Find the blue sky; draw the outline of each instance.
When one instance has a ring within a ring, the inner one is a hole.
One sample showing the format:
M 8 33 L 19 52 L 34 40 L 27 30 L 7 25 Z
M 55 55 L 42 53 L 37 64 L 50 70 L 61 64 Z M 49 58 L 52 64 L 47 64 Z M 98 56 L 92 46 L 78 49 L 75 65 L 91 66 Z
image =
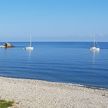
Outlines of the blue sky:
M 96 40 L 99 41 L 108 41 L 108 0 L 0 0 L 0 41 L 25 41 L 29 40 L 29 34 L 33 35 L 32 36 L 33 41 L 92 41 L 95 34 L 96 36 Z

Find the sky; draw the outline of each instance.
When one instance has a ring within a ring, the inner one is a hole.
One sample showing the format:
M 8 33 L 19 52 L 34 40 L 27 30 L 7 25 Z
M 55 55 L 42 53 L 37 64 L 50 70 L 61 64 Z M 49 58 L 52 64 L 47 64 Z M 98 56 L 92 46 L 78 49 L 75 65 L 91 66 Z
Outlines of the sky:
M 0 0 L 0 41 L 29 41 L 29 37 L 31 34 L 32 38 L 32 41 L 93 41 L 95 35 L 96 40 L 99 41 L 108 41 L 108 0 Z

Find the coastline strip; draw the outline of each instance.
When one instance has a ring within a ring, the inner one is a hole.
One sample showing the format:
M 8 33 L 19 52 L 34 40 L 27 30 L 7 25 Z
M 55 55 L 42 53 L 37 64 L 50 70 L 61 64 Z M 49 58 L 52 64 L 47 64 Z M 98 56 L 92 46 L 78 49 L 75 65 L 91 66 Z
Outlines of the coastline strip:
M 108 90 L 106 89 L 102 89 L 90 88 L 78 85 L 70 84 L 59 83 L 43 81 L 39 80 L 22 79 L 12 78 L 0 77 L 0 99 L 7 99 L 15 102 L 15 108 L 107 108 L 108 106 Z

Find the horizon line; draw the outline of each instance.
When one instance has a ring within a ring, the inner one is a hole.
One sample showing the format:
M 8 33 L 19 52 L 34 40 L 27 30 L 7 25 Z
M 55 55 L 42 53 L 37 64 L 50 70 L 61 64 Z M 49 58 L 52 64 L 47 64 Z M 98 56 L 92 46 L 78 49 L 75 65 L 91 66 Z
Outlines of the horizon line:
M 32 41 L 33 43 L 36 42 L 94 42 L 92 41 Z M 13 42 L 30 42 L 28 41 L 0 41 L 0 43 Z M 108 41 L 96 41 L 99 42 L 108 42 Z

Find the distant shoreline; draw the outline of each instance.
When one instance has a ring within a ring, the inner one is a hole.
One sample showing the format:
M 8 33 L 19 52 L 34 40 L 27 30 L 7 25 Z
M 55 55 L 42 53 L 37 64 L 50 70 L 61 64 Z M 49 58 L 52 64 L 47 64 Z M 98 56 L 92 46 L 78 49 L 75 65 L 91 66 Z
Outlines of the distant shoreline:
M 40 42 L 45 43 L 63 43 L 61 42 L 66 43 L 64 42 L 69 43 L 78 43 L 76 42 L 81 43 L 85 43 L 83 42 L 88 43 L 92 43 L 94 41 L 32 41 L 33 43 L 37 42 L 42 43 Z M 13 42 L 17 43 L 18 42 L 18 43 L 23 42 L 21 43 L 25 42 L 29 42 L 30 41 L 9 41 L 7 42 L 11 42 L 15 43 Z M 98 43 L 108 43 L 108 41 L 98 41 Z M 8 41 L 0 41 L 0 43 L 3 43 Z

